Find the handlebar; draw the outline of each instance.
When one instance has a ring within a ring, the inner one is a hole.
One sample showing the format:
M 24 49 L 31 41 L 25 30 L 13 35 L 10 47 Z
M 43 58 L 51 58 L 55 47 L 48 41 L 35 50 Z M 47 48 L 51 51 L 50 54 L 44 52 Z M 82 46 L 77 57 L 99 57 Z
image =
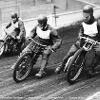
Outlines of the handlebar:
M 35 44 L 45 47 L 48 45 L 44 45 L 37 42 L 33 39 L 31 38 L 27 38 L 28 40 L 32 40 Z
M 38 45 L 42 46 L 43 47 L 47 47 L 47 45 L 44 45 L 37 42 L 33 39 L 31 38 L 27 38 L 30 40 L 31 40 Z M 53 52 L 56 52 L 51 48 L 49 49 Z
M 31 39 L 32 41 L 38 45 L 45 47 L 48 45 L 44 45 L 37 42 L 33 39 Z
M 88 37 L 80 37 L 80 39 L 90 40 L 94 41 L 96 41 Z
M 95 46 L 98 42 L 99 44 L 99 42 L 92 39 L 88 37 L 80 37 L 80 39 L 83 39 L 87 42 L 93 43 Z
M 6 36 L 9 36 L 15 39 L 17 39 L 17 37 L 12 35 L 8 33 L 6 28 L 4 28 L 4 33 L 5 31 Z

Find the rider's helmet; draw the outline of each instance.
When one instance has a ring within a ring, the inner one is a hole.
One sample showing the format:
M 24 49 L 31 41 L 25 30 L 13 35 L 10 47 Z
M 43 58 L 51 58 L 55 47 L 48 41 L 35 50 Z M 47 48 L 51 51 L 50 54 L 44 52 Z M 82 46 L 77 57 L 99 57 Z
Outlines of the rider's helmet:
M 83 18 L 85 23 L 90 23 L 94 21 L 93 11 L 93 7 L 89 5 L 87 5 L 83 7 Z
M 11 13 L 11 18 L 18 18 L 18 14 L 16 13 Z
M 11 13 L 11 18 L 14 24 L 15 23 L 17 22 L 19 17 L 17 13 Z
M 85 5 L 87 6 L 84 6 L 83 11 L 83 13 L 86 13 L 93 14 L 93 7 L 89 5 Z
M 47 24 L 47 17 L 43 15 L 39 15 L 38 18 L 38 23 L 41 27 L 45 27 Z

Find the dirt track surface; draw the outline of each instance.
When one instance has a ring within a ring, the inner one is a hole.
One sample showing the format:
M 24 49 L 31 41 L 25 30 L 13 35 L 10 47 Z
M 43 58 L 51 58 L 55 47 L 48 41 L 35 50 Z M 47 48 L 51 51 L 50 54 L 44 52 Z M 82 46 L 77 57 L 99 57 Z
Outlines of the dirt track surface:
M 71 29 L 66 32 L 62 33 L 63 41 L 63 43 L 61 47 L 56 53 L 57 54 L 52 54 L 49 61 L 50 62 L 48 67 L 47 68 L 47 74 L 44 78 L 40 79 L 36 79 L 34 76 L 38 69 L 33 69 L 33 74 L 24 81 L 20 83 L 15 83 L 13 79 L 12 78 L 12 74 L 13 70 L 10 69 L 11 65 L 15 62 L 17 58 L 16 56 L 10 57 L 3 57 L 0 61 L 0 100 L 84 100 L 90 95 L 91 95 L 96 92 L 100 90 L 100 80 L 99 75 L 90 79 L 85 78 L 85 77 L 84 73 L 82 76 L 82 80 L 73 85 L 69 85 L 67 81 L 65 79 L 65 74 L 63 73 L 56 75 L 54 72 L 54 70 L 58 65 L 61 61 L 64 56 L 73 42 L 76 40 L 76 36 L 77 30 L 75 29 Z

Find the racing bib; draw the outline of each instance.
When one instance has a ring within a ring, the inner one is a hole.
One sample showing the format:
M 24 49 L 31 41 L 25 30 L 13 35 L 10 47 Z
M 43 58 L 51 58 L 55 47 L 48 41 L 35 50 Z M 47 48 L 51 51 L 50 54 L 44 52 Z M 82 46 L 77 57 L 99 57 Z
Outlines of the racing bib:
M 98 32 L 97 25 L 97 21 L 96 21 L 92 24 L 87 24 L 83 22 L 82 24 L 84 29 L 84 34 L 92 37 L 96 36 Z
M 43 39 L 50 39 L 50 33 L 51 31 L 50 30 L 46 30 L 46 31 L 41 30 L 41 28 L 37 27 L 37 28 L 36 32 L 39 37 Z
M 15 24 L 12 22 L 10 27 L 7 29 L 7 33 L 13 36 L 14 34 L 15 36 L 14 31 L 17 27 L 18 29 L 18 22 L 15 23 Z

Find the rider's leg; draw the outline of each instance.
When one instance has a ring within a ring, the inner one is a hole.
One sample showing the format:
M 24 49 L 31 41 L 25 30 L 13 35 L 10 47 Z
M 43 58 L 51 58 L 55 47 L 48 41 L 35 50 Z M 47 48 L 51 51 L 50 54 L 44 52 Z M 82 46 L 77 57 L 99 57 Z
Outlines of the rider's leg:
M 13 37 L 13 46 L 14 50 L 13 48 L 14 52 L 16 51 L 16 53 L 19 52 L 18 49 L 18 39 L 14 39 Z
M 89 54 L 85 57 L 86 59 L 85 63 L 86 61 L 85 67 L 86 65 L 86 72 L 87 70 L 88 74 L 93 75 L 95 74 L 95 68 L 99 63 L 100 55 L 98 55 L 98 53 L 94 51 L 95 52 L 89 52 Z M 91 53 L 92 53 L 92 54 L 91 55 Z
M 64 58 L 61 64 L 62 65 L 60 65 L 56 68 L 55 73 L 59 73 L 63 70 L 66 63 L 69 57 L 73 55 L 78 49 L 79 48 L 75 45 L 72 45 L 66 56 Z
M 19 50 L 22 51 L 24 49 L 24 45 L 22 44 L 25 44 L 25 37 L 22 37 L 18 45 Z
M 46 71 L 44 71 L 47 65 L 49 57 L 51 53 L 51 51 L 49 50 L 44 50 L 43 54 L 42 55 L 42 59 L 40 68 L 39 72 L 34 76 L 36 76 L 41 78 L 45 72 Z
M 11 51 L 13 49 L 14 39 L 11 37 L 10 37 L 6 40 L 7 48 L 8 46 L 8 52 L 11 48 Z
M 95 72 L 95 67 L 99 65 L 100 53 L 100 52 L 95 52 L 95 62 L 93 62 L 92 67 L 92 71 Z

